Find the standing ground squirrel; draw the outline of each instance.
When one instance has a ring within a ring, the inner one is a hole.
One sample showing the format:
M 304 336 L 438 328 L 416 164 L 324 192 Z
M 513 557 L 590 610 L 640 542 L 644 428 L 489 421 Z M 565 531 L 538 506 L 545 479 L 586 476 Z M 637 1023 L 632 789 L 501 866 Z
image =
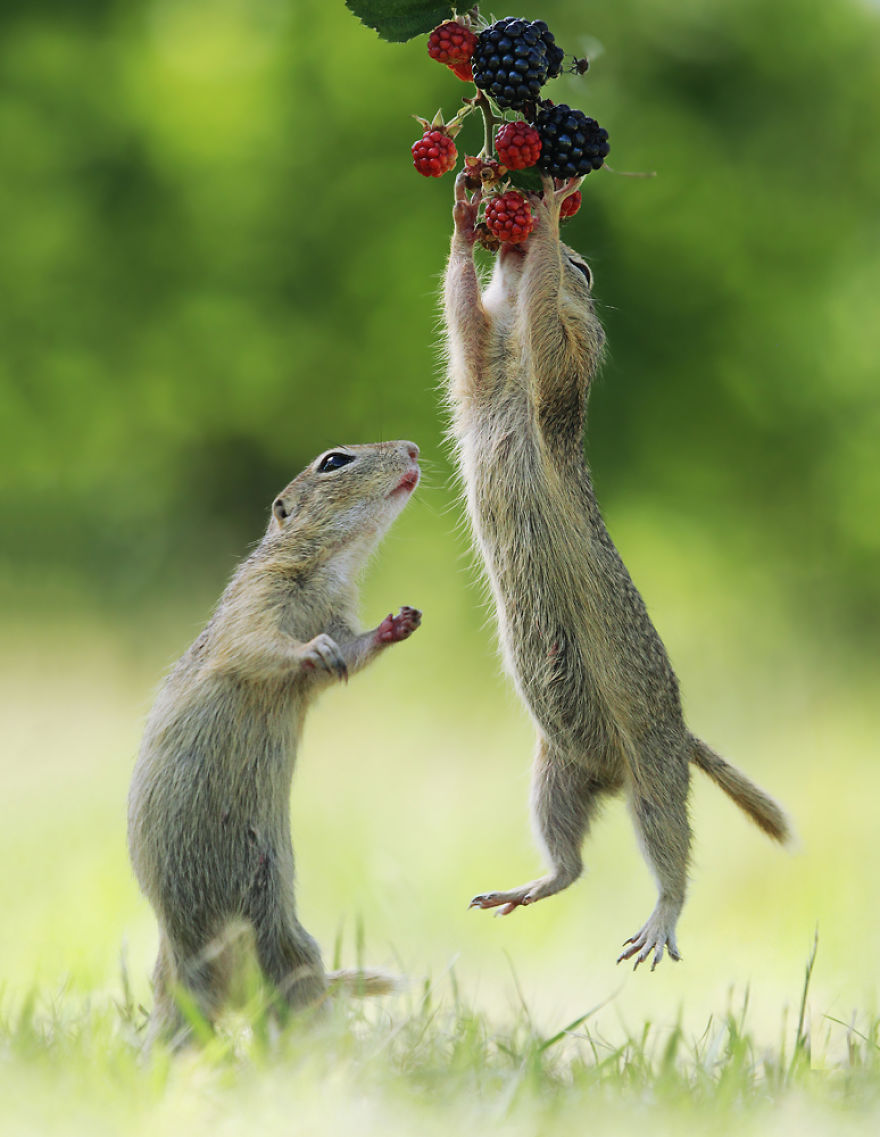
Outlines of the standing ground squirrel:
M 389 645 L 408 638 L 420 624 L 421 613 L 407 606 L 366 633 L 356 631 L 356 578 L 373 549 L 409 499 L 419 480 L 418 448 L 409 441 L 342 447 L 319 456 L 275 499 L 266 536 L 233 576 L 206 628 L 173 668 L 149 715 L 129 797 L 129 847 L 137 878 L 155 909 L 160 926 L 160 948 L 154 975 L 155 1006 L 150 1035 L 181 1036 L 186 1030 L 177 995 L 181 988 L 210 1023 L 222 1005 L 235 955 L 228 932 L 237 923 L 251 926 L 259 967 L 287 1005 L 299 1006 L 319 998 L 328 983 L 318 946 L 297 920 L 294 895 L 294 863 L 290 836 L 289 795 L 298 742 L 307 709 L 320 690 L 364 667 Z
M 600 359 L 604 335 L 592 307 L 590 270 L 578 254 L 560 242 L 558 232 L 560 203 L 580 184 L 576 179 L 557 189 L 546 176 L 535 230 L 524 245 L 502 246 L 489 287 L 482 296 L 472 256 L 479 199 L 468 196 L 463 174 L 456 183 L 455 228 L 444 288 L 451 426 L 472 525 L 494 595 L 503 659 L 538 729 L 532 796 L 534 825 L 551 867 L 548 875 L 515 889 L 475 896 L 471 906 L 500 909 L 504 914 L 564 889 L 582 874 L 581 846 L 600 798 L 625 789 L 643 850 L 658 881 L 659 901 L 644 927 L 627 941 L 620 959 L 636 958 L 635 967 L 654 953 L 652 969 L 667 950 L 678 960 L 675 927 L 685 899 L 690 840 L 687 806 L 690 761 L 703 769 L 772 839 L 787 841 L 789 824 L 777 804 L 688 730 L 683 719 L 678 684 L 662 642 L 602 520 L 582 450 L 589 385 Z

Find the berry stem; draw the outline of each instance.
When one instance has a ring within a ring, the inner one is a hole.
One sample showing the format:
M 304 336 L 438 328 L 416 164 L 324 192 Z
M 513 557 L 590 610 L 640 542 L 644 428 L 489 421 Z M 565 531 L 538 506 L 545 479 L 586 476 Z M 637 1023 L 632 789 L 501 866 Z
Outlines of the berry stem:
M 503 122 L 503 118 L 496 116 L 493 111 L 492 106 L 488 98 L 482 90 L 478 89 L 477 95 L 471 102 L 474 107 L 478 107 L 482 113 L 484 125 L 484 141 L 480 156 L 487 158 L 491 156 L 493 151 L 493 137 L 494 127 Z

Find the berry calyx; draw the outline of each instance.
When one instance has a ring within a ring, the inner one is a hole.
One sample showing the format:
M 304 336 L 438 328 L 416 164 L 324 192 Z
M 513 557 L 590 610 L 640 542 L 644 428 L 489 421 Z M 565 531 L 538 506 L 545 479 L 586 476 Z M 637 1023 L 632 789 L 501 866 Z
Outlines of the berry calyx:
M 434 28 L 428 39 L 428 53 L 431 58 L 448 65 L 459 65 L 469 63 L 477 42 L 477 37 L 472 30 L 456 20 L 449 20 Z
M 475 227 L 474 233 L 475 241 L 488 251 L 493 253 L 498 252 L 501 242 L 490 231 L 485 221 L 481 221 Z
M 499 196 L 490 199 L 486 206 L 485 221 L 489 230 L 500 242 L 513 244 L 520 243 L 528 237 L 534 227 L 535 219 L 531 212 L 529 203 L 523 195 L 513 189 Z
M 466 156 L 464 162 L 464 173 L 466 177 L 466 185 L 469 190 L 473 191 L 480 189 L 486 192 L 493 191 L 500 185 L 507 172 L 507 168 L 494 159 L 489 159 L 478 156 Z
M 609 151 L 608 134 L 597 122 L 580 111 L 563 104 L 547 104 L 540 110 L 535 123 L 542 145 L 539 167 L 556 178 L 564 179 L 582 176 L 601 167 Z
M 562 201 L 560 208 L 560 218 L 565 219 L 574 216 L 580 209 L 582 202 L 582 195 L 580 190 L 576 190 Z
M 431 128 L 426 130 L 422 137 L 414 143 L 411 149 L 413 157 L 413 165 L 420 174 L 427 177 L 439 177 L 455 167 L 457 159 L 457 149 L 452 138 L 444 130 Z
M 497 133 L 495 141 L 495 148 L 503 165 L 510 169 L 515 170 L 530 168 L 536 164 L 541 152 L 541 138 L 534 126 L 522 121 L 504 123 Z

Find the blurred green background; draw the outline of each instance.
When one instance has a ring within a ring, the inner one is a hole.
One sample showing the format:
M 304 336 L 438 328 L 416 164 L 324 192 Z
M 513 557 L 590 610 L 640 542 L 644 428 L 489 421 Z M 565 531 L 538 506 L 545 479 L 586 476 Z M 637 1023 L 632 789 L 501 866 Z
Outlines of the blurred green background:
M 351 963 L 354 919 L 364 917 L 370 961 L 440 975 L 452 960 L 472 997 L 502 1004 L 512 997 L 509 956 L 527 995 L 550 1019 L 619 993 L 609 1016 L 675 1015 L 683 1002 L 698 1022 L 730 989 L 751 985 L 772 1024 L 796 992 L 817 920 L 822 1007 L 840 1016 L 877 998 L 876 836 L 880 563 L 877 361 L 880 356 L 880 16 L 874 3 L 793 0 L 597 0 L 588 6 L 549 1 L 496 12 L 546 18 L 561 45 L 594 61 L 586 78 L 561 77 L 547 93 L 593 114 L 610 132 L 614 170 L 657 173 L 654 178 L 593 174 L 566 239 L 590 257 L 610 354 L 591 400 L 588 452 L 607 522 L 679 667 L 691 724 L 791 808 L 803 847 L 789 858 L 752 831 L 711 785 L 694 784 L 695 878 L 679 936 L 686 963 L 629 978 L 613 966 L 618 944 L 647 918 L 654 892 L 621 805 L 609 809 L 587 848 L 590 877 L 562 897 L 502 921 L 464 908 L 473 892 L 527 880 L 539 865 L 526 821 L 531 728 L 499 670 L 442 438 L 437 295 L 450 231 L 451 179 L 422 180 L 410 166 L 415 114 L 453 113 L 466 87 L 425 55 L 425 39 L 390 46 L 356 21 L 339 0 L 53 0 L 0 7 L 0 593 L 4 609 L 0 968 L 14 997 L 33 983 L 114 989 L 123 938 L 138 994 L 144 1001 L 156 930 L 126 864 L 124 801 L 143 717 L 162 672 L 196 634 L 236 561 L 261 534 L 274 493 L 314 455 L 334 443 L 412 437 L 423 447 L 425 481 L 371 568 L 363 597 L 366 622 L 405 602 L 425 610 L 423 630 L 346 689 L 329 693 L 310 719 L 292 797 L 303 920 L 329 951 L 341 925 Z M 469 123 L 458 149 L 479 149 L 479 126 Z

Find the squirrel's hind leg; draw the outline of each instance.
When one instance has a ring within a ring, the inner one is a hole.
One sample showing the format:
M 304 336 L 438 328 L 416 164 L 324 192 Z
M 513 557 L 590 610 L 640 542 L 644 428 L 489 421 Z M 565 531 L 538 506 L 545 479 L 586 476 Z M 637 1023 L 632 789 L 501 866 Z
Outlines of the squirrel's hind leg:
M 146 1048 L 150 1048 L 155 1041 L 161 1038 L 175 1050 L 191 1040 L 193 1033 L 193 1015 L 199 1016 L 208 1027 L 212 1027 L 225 997 L 229 979 L 229 962 L 226 946 L 219 937 L 207 941 L 199 951 L 192 951 L 173 941 L 166 931 L 160 929 L 159 953 L 153 975 L 154 1004 L 146 1037 Z
M 281 1000 L 281 1007 L 300 1008 L 319 1001 L 325 993 L 327 984 L 319 946 L 298 921 L 290 905 L 286 905 L 283 901 L 276 906 L 264 905 L 254 921 L 257 957 L 264 975 L 277 991 Z
M 680 959 L 675 933 L 677 921 L 685 900 L 691 834 L 687 813 L 689 778 L 688 755 L 674 739 L 659 736 L 642 740 L 637 754 L 628 753 L 631 777 L 629 790 L 631 810 L 642 849 L 658 883 L 659 895 L 654 911 L 640 931 L 626 941 L 618 962 L 635 957 L 635 969 L 654 953 L 651 969 L 655 968 L 667 949 L 672 960 Z
M 603 787 L 579 764 L 541 738 L 539 742 L 533 773 L 532 796 L 533 823 L 537 839 L 544 849 L 551 870 L 545 876 L 506 892 L 491 892 L 474 896 L 469 907 L 500 908 L 499 915 L 506 915 L 521 905 L 527 905 L 560 892 L 574 882 L 582 873 L 581 848 Z

